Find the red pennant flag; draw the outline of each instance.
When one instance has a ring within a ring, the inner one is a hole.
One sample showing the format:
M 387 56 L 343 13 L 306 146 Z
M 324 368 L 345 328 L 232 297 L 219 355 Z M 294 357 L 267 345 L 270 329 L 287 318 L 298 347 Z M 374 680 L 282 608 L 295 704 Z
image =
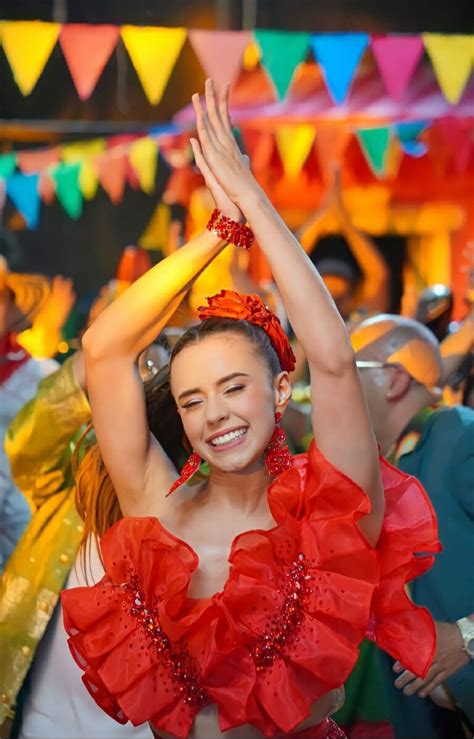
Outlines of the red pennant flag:
M 60 160 L 60 147 L 52 147 L 36 151 L 25 151 L 17 154 L 17 160 L 18 166 L 22 173 L 27 174 L 41 172 L 51 166 L 57 164 Z
M 350 131 L 346 125 L 333 123 L 335 124 L 322 124 L 317 126 L 315 142 L 316 151 L 323 179 L 328 186 L 332 185 L 335 174 L 335 167 L 340 165 L 351 135 Z
M 65 59 L 80 99 L 84 101 L 90 97 L 107 62 L 116 46 L 121 31 L 118 27 L 110 25 L 67 24 L 62 27 L 59 40 Z
M 257 172 L 267 169 L 269 166 L 275 150 L 275 140 L 272 132 L 264 130 L 260 131 L 250 129 L 243 130 L 242 134 L 246 149 L 249 153 L 253 170 Z
M 395 100 L 401 99 L 411 79 L 424 52 L 424 44 L 420 35 L 391 35 L 389 36 L 374 36 L 371 40 L 371 47 L 387 92 Z
M 218 91 L 226 83 L 231 84 L 235 81 L 242 66 L 243 55 L 252 38 L 250 32 L 242 31 L 226 31 L 220 32 L 200 30 L 193 30 L 188 32 L 188 38 L 207 76 L 212 78 Z
M 49 205 L 53 203 L 55 199 L 56 190 L 54 181 L 51 176 L 47 171 L 43 171 L 40 175 L 39 183 L 38 187 L 38 191 L 42 200 L 45 204 Z
M 132 189 L 137 190 L 141 189 L 137 174 L 128 159 L 128 154 L 131 144 L 139 138 L 140 138 L 140 134 L 118 134 L 107 139 L 107 146 L 111 149 L 117 146 L 121 147 L 121 151 L 125 151 L 127 154 L 126 181 Z
M 100 184 L 110 197 L 111 202 L 115 205 L 121 201 L 123 196 L 127 174 L 128 162 L 128 155 L 117 147 L 117 152 L 112 148 L 107 152 L 97 157 L 96 162 Z

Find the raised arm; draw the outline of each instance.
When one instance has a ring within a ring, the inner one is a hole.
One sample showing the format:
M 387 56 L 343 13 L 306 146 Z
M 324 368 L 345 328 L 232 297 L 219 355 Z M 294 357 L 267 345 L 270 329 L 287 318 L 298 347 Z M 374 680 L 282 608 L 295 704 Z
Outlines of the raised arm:
M 151 343 L 164 327 L 193 282 L 226 245 L 218 236 L 206 230 L 158 264 L 127 289 L 124 294 L 102 312 L 84 335 L 83 342 L 88 394 L 92 410 L 93 423 L 102 457 L 116 491 L 123 515 L 160 515 L 165 505 L 165 494 L 178 474 L 162 448 L 149 431 L 143 386 L 137 367 L 138 356 Z M 241 212 L 227 197 L 217 183 L 213 183 L 213 195 L 217 206 L 231 218 L 241 219 Z
M 379 535 L 383 514 L 383 494 L 379 471 L 377 448 L 347 331 L 319 274 L 245 165 L 233 136 L 224 93 L 217 108 L 211 81 L 206 82 L 207 113 L 203 112 L 198 95 L 193 97 L 200 141 L 192 140 L 196 161 L 201 169 L 208 167 L 248 220 L 263 251 L 268 260 L 291 323 L 307 357 L 311 375 L 312 421 L 315 439 L 324 455 L 365 490 L 372 501 L 372 512 L 360 522 L 361 529 L 370 541 L 375 543 Z

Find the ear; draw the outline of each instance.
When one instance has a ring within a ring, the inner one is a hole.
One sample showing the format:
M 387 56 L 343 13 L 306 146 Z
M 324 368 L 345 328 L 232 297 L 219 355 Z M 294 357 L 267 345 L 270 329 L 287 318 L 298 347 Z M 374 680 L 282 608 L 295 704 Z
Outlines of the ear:
M 400 366 L 401 367 L 395 367 L 391 372 L 391 377 L 389 386 L 386 393 L 387 400 L 392 401 L 396 401 L 402 399 L 407 393 L 410 387 L 413 378 L 408 374 L 404 368 Z
M 283 413 L 291 399 L 292 388 L 288 372 L 284 371 L 279 373 L 275 378 L 274 382 L 275 400 L 276 411 Z

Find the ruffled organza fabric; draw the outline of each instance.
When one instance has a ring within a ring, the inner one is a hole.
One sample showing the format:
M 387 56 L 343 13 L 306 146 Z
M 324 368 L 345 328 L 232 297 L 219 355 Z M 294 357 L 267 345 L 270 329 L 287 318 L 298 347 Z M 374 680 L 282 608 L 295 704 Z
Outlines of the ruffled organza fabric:
M 276 525 L 273 529 L 248 531 L 235 538 L 229 556 L 229 576 L 222 591 L 207 599 L 189 598 L 187 589 L 199 563 L 194 550 L 163 528 L 156 518 L 123 518 L 104 535 L 101 546 L 106 575 L 96 586 L 64 591 L 62 597 L 65 624 L 72 653 L 84 673 L 83 681 L 98 704 L 118 722 L 140 724 L 149 720 L 156 730 L 186 738 L 198 711 L 209 702 L 217 705 L 221 731 L 249 723 L 266 736 L 292 732 L 310 713 L 312 704 L 325 693 L 343 684 L 356 663 L 360 641 L 367 635 L 416 674 L 425 676 L 435 652 L 435 629 L 429 612 L 414 605 L 406 593 L 406 582 L 428 569 L 439 547 L 435 514 L 420 483 L 381 460 L 381 469 L 386 498 L 386 513 L 381 537 L 375 550 L 364 540 L 356 521 L 370 510 L 369 498 L 359 487 L 324 458 L 313 442 L 307 454 L 296 456 L 293 468 L 279 476 L 269 488 L 268 501 Z M 132 601 L 139 589 L 139 616 Z M 163 634 L 169 647 L 160 650 Z

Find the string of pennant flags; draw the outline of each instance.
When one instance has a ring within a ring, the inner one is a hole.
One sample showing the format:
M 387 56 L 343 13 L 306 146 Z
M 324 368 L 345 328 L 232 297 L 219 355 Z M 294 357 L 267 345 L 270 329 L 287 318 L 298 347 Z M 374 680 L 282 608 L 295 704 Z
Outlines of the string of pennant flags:
M 425 52 L 431 64 L 440 88 L 446 99 L 453 106 L 459 102 L 471 75 L 474 64 L 474 36 L 465 34 L 446 35 L 433 33 L 373 35 L 365 33 L 311 33 L 258 29 L 254 31 L 214 31 L 179 28 L 123 25 L 63 24 L 38 21 L 0 21 L 1 44 L 16 83 L 24 97 L 32 92 L 42 74 L 54 48 L 58 42 L 80 99 L 84 101 L 91 96 L 118 42 L 124 45 L 150 105 L 159 104 L 186 41 L 190 43 L 206 74 L 214 79 L 218 87 L 227 82 L 235 82 L 242 68 L 260 62 L 271 81 L 277 98 L 283 100 L 290 89 L 295 70 L 311 54 L 320 67 L 329 94 L 335 106 L 343 105 L 348 96 L 362 58 L 367 50 L 371 51 L 388 96 L 397 101 L 402 98 Z
M 115 206 L 121 202 L 126 185 L 152 195 L 154 190 L 159 151 L 171 167 L 178 160 L 180 167 L 189 166 L 192 157 L 188 141 L 188 134 L 173 123 L 155 128 L 143 134 L 114 136 L 84 141 L 70 142 L 39 149 L 9 152 L 0 156 L 0 209 L 6 195 L 22 215 L 28 228 L 35 228 L 39 223 L 41 202 L 49 206 L 56 198 L 71 219 L 78 219 L 82 213 L 84 200 L 92 200 L 101 186 Z M 355 137 L 370 169 L 376 178 L 395 177 L 403 156 L 418 158 L 428 153 L 432 143 L 442 137 L 444 149 L 454 158 L 456 171 L 461 172 L 469 167 L 474 148 L 469 121 L 449 118 L 432 121 L 404 121 L 369 127 L 354 127 L 326 122 L 318 124 L 299 123 L 278 125 L 273 131 L 242 128 L 241 133 L 256 173 L 269 169 L 274 151 L 278 153 L 284 175 L 290 178 L 298 177 L 314 151 L 321 175 L 329 174 L 335 160 L 341 162 L 350 140 Z M 173 156 L 179 150 L 180 157 Z

